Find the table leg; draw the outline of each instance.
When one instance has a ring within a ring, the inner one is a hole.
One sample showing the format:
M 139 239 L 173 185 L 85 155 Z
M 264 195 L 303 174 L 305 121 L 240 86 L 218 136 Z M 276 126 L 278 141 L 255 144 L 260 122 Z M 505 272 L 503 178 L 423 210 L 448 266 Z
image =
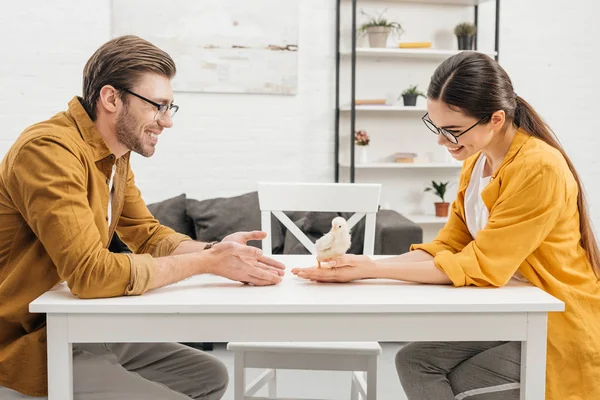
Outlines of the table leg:
M 521 355 L 521 381 L 520 396 L 521 400 L 545 400 L 546 368 L 547 334 L 547 313 L 528 313 L 527 340 L 522 342 Z
M 47 314 L 47 321 L 48 377 L 48 400 L 73 400 L 73 393 L 72 344 L 68 342 L 68 319 L 66 314 Z

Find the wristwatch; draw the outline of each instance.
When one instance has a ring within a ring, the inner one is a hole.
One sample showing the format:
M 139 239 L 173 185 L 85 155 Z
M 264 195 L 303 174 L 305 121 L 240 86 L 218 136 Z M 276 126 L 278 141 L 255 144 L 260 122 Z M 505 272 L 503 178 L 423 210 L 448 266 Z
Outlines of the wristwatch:
M 214 242 L 207 243 L 203 249 L 203 250 L 207 250 L 211 249 L 214 245 L 220 243 L 217 241 L 212 241 Z

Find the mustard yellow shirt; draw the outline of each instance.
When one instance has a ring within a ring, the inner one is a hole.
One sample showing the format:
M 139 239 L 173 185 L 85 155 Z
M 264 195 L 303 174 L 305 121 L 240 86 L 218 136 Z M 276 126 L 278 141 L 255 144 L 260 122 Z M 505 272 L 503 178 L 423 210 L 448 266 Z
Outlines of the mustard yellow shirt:
M 461 172 L 457 197 L 452 206 L 448 222 L 432 243 L 411 246 L 412 250 L 421 249 L 434 256 L 435 265 L 448 275 L 455 286 L 503 286 L 517 270 L 534 285 L 566 303 L 566 310 L 562 313 L 550 313 L 548 330 L 547 369 L 547 399 L 556 400 L 581 399 L 600 399 L 600 288 L 581 243 L 579 212 L 577 202 L 578 188 L 575 180 L 560 152 L 538 139 L 518 130 L 504 161 L 481 194 L 490 214 L 487 225 L 473 241 L 465 223 L 464 197 L 478 154 L 465 161 Z
M 156 257 L 168 255 L 184 240 L 191 239 L 159 224 L 147 209 L 136 185 L 129 163 L 129 153 L 116 159 L 102 138 L 76 96 L 69 104 L 68 111 L 59 113 L 51 119 L 29 127 L 19 137 L 0 164 L 0 385 L 31 396 L 47 396 L 46 315 L 28 313 L 29 303 L 59 283 L 65 281 L 73 293 L 82 298 L 92 298 L 142 294 L 148 289 L 153 277 Z M 108 251 L 107 247 L 115 231 L 135 254 L 115 254 Z M 108 227 L 109 182 L 114 164 L 116 166 L 111 223 Z

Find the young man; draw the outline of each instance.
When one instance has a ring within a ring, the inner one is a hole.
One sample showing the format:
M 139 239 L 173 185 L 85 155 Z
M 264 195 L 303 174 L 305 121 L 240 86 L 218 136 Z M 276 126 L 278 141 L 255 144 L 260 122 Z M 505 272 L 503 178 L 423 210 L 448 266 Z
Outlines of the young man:
M 83 75 L 83 96 L 71 99 L 68 110 L 26 129 L 8 152 L 0 165 L 0 399 L 17 399 L 47 396 L 47 368 L 45 315 L 31 314 L 27 310 L 30 302 L 60 282 L 66 281 L 73 294 L 82 298 L 140 295 L 149 290 L 173 283 L 197 274 L 209 273 L 257 285 L 270 285 L 280 282 L 284 266 L 262 255 L 260 250 L 246 245 L 246 241 L 264 238 L 264 232 L 237 232 L 216 244 L 200 243 L 159 224 L 148 211 L 135 184 L 129 161 L 131 150 L 147 157 L 152 155 L 164 129 L 171 127 L 178 107 L 173 104 L 171 81 L 177 69 L 169 55 L 143 39 L 133 36 L 125 36 L 111 40 L 99 48 L 86 64 Z M 227 388 L 228 376 L 225 366 L 215 357 L 176 343 L 154 344 L 131 344 L 74 345 L 74 399 L 219 399 Z M 115 231 L 134 254 L 110 253 L 107 248 Z

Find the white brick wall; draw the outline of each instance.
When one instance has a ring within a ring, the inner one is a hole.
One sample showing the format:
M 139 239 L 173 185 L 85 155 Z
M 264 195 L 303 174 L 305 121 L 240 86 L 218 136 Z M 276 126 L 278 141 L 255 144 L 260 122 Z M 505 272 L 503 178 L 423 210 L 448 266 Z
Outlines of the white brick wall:
M 256 180 L 287 180 L 332 181 L 333 175 L 334 0 L 300 0 L 299 94 L 294 97 L 245 95 L 175 94 L 182 111 L 176 116 L 175 127 L 162 136 L 157 153 L 150 159 L 134 158 L 138 182 L 147 200 L 151 202 L 184 192 L 191 197 L 202 198 L 240 193 L 254 189 Z M 600 190 L 594 184 L 600 161 L 596 155 L 600 142 L 595 112 L 600 104 L 597 94 L 600 84 L 595 64 L 595 48 L 600 35 L 596 19 L 600 5 L 592 0 L 577 2 L 558 0 L 551 3 L 541 0 L 518 2 L 504 0 L 502 8 L 501 61 L 513 78 L 517 92 L 539 109 L 556 130 L 584 179 L 596 224 L 600 224 Z M 96 48 L 110 37 L 110 0 L 24 0 L 19 2 L 7 2 L 0 14 L 0 30 L 4 45 L 0 66 L 0 155 L 4 152 L 25 126 L 63 109 L 72 96 L 81 93 L 81 72 L 87 59 Z M 433 22 L 428 15 L 422 15 L 423 21 L 430 23 L 443 22 L 443 14 Z M 482 20 L 490 13 L 482 7 Z M 414 25 L 415 14 L 407 24 Z M 377 175 L 370 175 L 370 180 L 377 180 Z M 415 191 L 414 197 L 423 196 Z

